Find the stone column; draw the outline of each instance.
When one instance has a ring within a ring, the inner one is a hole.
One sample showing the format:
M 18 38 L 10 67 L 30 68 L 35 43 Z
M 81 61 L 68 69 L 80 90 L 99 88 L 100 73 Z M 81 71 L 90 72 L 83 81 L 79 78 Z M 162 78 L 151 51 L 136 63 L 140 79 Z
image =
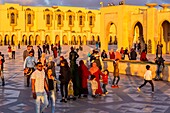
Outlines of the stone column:
M 157 35 L 155 31 L 155 28 L 158 27 L 155 23 L 157 22 L 157 14 L 156 16 L 157 12 L 157 9 L 153 7 L 157 6 L 157 3 L 147 3 L 149 4 L 145 4 L 149 7 L 147 10 L 147 32 L 146 30 L 147 36 L 147 41 L 150 40 L 151 40 L 152 48 L 152 52 L 150 53 L 155 54 L 156 53 L 156 49 L 155 36 Z

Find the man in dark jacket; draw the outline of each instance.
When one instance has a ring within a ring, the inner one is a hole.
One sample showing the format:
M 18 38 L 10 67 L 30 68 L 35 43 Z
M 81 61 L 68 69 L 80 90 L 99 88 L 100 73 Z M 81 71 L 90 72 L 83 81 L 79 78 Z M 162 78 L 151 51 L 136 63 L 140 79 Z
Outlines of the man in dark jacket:
M 79 92 L 80 90 L 80 85 L 79 87 L 80 82 L 79 84 L 80 80 L 80 79 L 78 75 L 78 64 L 77 66 L 76 61 L 79 56 L 77 53 L 78 52 L 75 52 L 73 47 L 71 47 L 71 52 L 69 54 L 70 66 L 71 74 L 71 78 L 73 82 L 74 95 L 77 96 L 81 93 Z

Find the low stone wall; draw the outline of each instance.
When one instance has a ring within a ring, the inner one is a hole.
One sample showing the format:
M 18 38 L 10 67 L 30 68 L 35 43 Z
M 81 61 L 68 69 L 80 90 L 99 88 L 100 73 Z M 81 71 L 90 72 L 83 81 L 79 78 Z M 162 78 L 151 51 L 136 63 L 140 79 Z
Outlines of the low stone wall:
M 146 65 L 150 65 L 151 66 L 150 70 L 152 71 L 153 79 L 156 75 L 156 73 L 157 65 L 153 62 L 147 62 L 135 61 L 127 60 L 129 61 L 122 60 L 121 62 L 120 60 L 119 66 L 120 74 L 125 74 L 134 76 L 138 76 L 143 77 L 145 72 L 146 72 Z M 170 81 L 170 63 L 165 63 L 165 67 L 162 74 L 163 80 L 168 81 Z M 103 69 L 107 69 L 106 68 L 110 71 L 108 72 L 113 72 L 114 69 L 113 64 L 113 60 L 106 60 L 104 61 L 103 62 Z

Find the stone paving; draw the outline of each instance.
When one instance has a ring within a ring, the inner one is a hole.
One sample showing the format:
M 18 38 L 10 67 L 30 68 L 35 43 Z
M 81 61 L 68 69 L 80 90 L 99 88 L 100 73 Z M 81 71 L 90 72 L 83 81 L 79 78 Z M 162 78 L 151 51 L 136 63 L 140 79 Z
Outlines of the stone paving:
M 60 103 L 61 96 L 59 91 L 56 96 L 57 97 L 56 104 L 56 113 L 170 113 L 170 83 L 163 81 L 154 81 L 155 89 L 155 93 L 152 95 L 151 90 L 150 83 L 141 89 L 141 92 L 138 92 L 136 88 L 143 83 L 143 79 L 139 77 L 134 76 L 120 75 L 121 78 L 120 83 L 120 88 L 112 89 L 109 84 L 107 87 L 109 93 L 105 96 L 100 97 L 96 98 L 92 98 L 89 94 L 88 98 L 81 98 L 74 101 L 71 100 L 66 103 Z M 16 60 L 10 60 L 6 57 L 5 68 L 3 73 L 6 81 L 5 87 L 1 86 L 1 79 L 0 82 L 0 113 L 35 113 L 35 107 L 34 101 L 31 94 L 31 87 L 28 88 L 24 86 L 23 67 L 22 54 L 24 47 L 22 49 L 16 52 Z M 6 56 L 6 48 L 0 47 L 0 51 L 2 51 Z M 50 113 L 50 106 L 43 113 Z M 110 78 L 112 78 L 112 74 L 110 74 Z

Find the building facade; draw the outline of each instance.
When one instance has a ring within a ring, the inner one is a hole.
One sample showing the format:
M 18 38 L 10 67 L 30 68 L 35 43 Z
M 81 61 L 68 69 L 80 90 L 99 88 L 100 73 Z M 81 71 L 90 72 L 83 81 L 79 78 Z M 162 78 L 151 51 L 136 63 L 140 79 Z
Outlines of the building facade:
M 135 42 L 140 42 L 143 49 L 147 43 L 148 53 L 155 53 L 156 49 L 158 43 L 163 45 L 163 54 L 170 53 L 170 13 L 169 4 L 164 4 L 160 5 L 161 9 L 155 8 L 158 4 L 154 3 L 150 3 L 145 6 L 122 5 L 101 7 L 100 10 L 87 9 L 80 7 L 70 7 L 62 6 L 44 7 L 22 6 L 18 4 L 11 4 L 7 3 L 0 5 L 0 45 L 4 45 L 13 44 L 17 45 L 19 43 L 22 45 L 37 45 L 45 43 L 54 44 L 59 43 L 62 45 L 81 45 L 94 44 L 99 41 L 101 42 L 101 49 L 108 50 L 108 44 L 118 44 L 118 48 L 122 47 L 127 48 L 125 47 L 132 48 Z
M 80 7 L 68 7 L 62 6 L 44 7 L 22 6 L 18 4 L 13 4 L 5 3 L 7 4 L 0 5 L 0 44 L 3 45 L 13 44 L 17 45 L 19 43 L 23 45 L 37 45 L 45 43 L 45 42 L 51 44 L 56 44 L 60 43 L 61 45 L 66 44 L 64 45 L 70 44 L 74 45 L 76 44 L 80 45 L 80 44 L 84 45 L 89 44 L 95 44 L 95 42 L 100 40 L 100 11 L 98 10 L 93 10 L 87 9 Z

